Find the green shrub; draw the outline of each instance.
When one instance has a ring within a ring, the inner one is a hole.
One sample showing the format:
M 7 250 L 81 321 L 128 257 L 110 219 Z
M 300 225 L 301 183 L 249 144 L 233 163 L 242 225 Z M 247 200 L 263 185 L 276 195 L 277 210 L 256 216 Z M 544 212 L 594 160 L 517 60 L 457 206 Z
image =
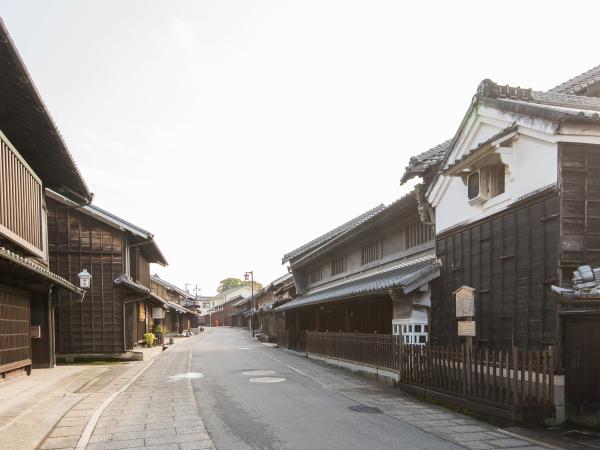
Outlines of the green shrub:
M 161 325 L 155 325 L 154 328 L 154 333 L 159 334 L 164 334 L 168 332 L 167 328 L 165 326 Z
M 152 333 L 145 333 L 143 336 L 146 343 L 147 347 L 152 347 L 155 339 L 155 335 Z

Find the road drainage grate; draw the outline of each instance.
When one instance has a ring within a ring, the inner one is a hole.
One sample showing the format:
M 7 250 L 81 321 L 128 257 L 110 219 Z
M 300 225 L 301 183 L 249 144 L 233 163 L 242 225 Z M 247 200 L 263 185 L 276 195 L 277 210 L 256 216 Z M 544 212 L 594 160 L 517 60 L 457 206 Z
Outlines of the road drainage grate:
M 362 413 L 377 414 L 381 414 L 382 410 L 376 407 L 369 406 L 365 405 L 354 405 L 349 407 L 350 410 L 356 412 Z

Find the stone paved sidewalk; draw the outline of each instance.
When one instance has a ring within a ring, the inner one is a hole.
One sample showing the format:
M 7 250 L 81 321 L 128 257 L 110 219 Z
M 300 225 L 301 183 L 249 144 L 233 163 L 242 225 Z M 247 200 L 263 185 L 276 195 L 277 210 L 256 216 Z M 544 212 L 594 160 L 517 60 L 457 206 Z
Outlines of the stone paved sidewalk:
M 108 374 L 111 377 L 107 380 L 101 380 L 101 385 L 96 388 L 92 386 L 82 395 L 82 399 L 71 408 L 57 423 L 54 428 L 50 433 L 43 441 L 39 447 L 40 450 L 63 449 L 71 449 L 75 448 L 86 425 L 94 413 L 106 399 L 123 386 L 134 376 L 146 367 L 151 362 L 146 360 L 123 365 L 122 369 L 118 375 Z
M 134 448 L 139 449 L 183 450 L 188 449 L 214 449 L 213 445 L 197 409 L 190 381 L 186 376 L 190 370 L 190 349 L 202 336 L 195 336 L 169 349 L 155 359 L 153 366 L 146 371 L 128 388 L 114 399 L 100 417 L 87 447 L 89 450 Z
M 304 357 L 297 353 L 275 348 L 264 347 L 264 351 L 273 358 L 300 371 L 326 388 L 342 394 L 358 403 L 379 408 L 385 414 L 397 418 L 429 433 L 470 449 L 495 449 L 499 448 L 542 449 L 547 447 L 535 445 L 528 441 L 511 436 L 489 424 L 439 406 L 428 403 L 400 390 L 389 387 L 339 368 Z

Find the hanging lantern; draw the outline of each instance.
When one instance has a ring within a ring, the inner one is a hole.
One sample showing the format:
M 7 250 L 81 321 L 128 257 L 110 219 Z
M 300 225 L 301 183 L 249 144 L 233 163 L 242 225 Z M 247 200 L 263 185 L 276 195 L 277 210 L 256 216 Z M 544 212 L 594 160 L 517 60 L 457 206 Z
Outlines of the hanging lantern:
M 92 275 L 86 270 L 88 269 L 83 269 L 78 275 L 80 282 L 80 287 L 85 289 L 89 289 L 90 288 Z

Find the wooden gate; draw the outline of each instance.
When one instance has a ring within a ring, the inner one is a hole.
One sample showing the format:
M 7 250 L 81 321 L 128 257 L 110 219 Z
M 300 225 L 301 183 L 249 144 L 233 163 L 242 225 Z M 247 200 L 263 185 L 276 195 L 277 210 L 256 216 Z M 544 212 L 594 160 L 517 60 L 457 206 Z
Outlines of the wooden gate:
M 0 285 L 0 373 L 25 367 L 29 370 L 31 366 L 30 309 L 30 300 L 27 292 L 22 291 Z
M 600 428 L 600 315 L 584 317 L 570 317 L 565 319 L 565 345 L 564 349 L 566 378 L 566 411 L 568 420 L 574 422 L 591 427 Z

